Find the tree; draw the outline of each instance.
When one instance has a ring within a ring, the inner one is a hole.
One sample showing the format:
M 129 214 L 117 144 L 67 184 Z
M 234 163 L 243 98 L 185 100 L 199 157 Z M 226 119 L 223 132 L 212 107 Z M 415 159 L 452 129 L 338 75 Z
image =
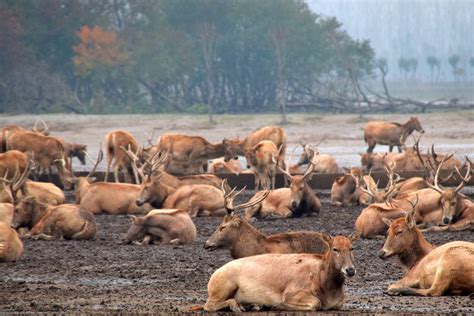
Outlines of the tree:
M 407 64 L 408 69 L 412 72 L 412 78 L 415 78 L 416 76 L 417 69 L 418 65 L 418 60 L 415 58 L 411 58 L 407 60 L 408 66 Z
M 431 76 L 430 76 L 432 84 L 434 81 L 434 69 L 436 66 L 437 70 L 437 76 L 438 78 L 440 67 L 440 63 L 439 59 L 434 56 L 428 56 L 426 60 L 426 61 L 430 68 L 430 72 Z
M 469 59 L 469 63 L 471 67 L 471 78 L 473 77 L 474 61 L 474 57 L 472 57 Z
M 400 70 L 400 73 L 404 75 L 405 80 L 407 80 L 407 77 L 410 70 L 411 65 L 409 59 L 402 57 L 400 57 L 398 61 L 398 65 Z

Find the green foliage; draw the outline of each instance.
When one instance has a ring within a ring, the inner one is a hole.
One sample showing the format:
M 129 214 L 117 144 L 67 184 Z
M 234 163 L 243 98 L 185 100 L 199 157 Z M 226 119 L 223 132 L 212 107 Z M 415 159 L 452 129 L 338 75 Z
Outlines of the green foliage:
M 454 71 L 457 67 L 458 62 L 459 64 L 460 58 L 458 55 L 455 54 L 451 55 L 448 59 L 449 64 L 450 64 Z

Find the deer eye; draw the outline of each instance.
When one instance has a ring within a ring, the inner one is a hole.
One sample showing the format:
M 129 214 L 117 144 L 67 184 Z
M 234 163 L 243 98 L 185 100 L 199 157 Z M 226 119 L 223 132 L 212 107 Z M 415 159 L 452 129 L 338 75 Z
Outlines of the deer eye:
M 398 235 L 402 233 L 402 230 L 397 230 L 396 232 L 395 230 L 395 235 Z
M 333 248 L 333 251 L 337 253 L 339 252 L 339 249 L 335 248 Z

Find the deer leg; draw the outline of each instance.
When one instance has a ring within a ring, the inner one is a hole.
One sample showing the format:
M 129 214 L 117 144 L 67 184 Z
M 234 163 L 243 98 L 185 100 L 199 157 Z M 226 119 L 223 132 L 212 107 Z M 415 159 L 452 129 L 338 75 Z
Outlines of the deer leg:
M 108 154 L 107 156 L 106 167 L 106 172 L 104 182 L 108 182 L 108 179 L 110 167 L 112 162 L 112 158 L 113 158 L 112 156 Z
M 48 174 L 48 180 L 51 184 L 53 182 L 52 179 L 52 168 L 50 164 L 47 169 L 48 171 L 47 170 Z
M 470 228 L 474 228 L 474 222 L 467 218 L 466 218 L 458 221 L 451 225 L 448 225 L 448 231 L 460 231 L 470 229 Z
M 227 299 L 229 300 L 215 302 L 213 301 L 207 301 L 203 308 L 204 310 L 209 312 L 213 312 L 227 308 L 228 308 L 233 312 L 237 313 L 241 312 L 245 310 L 243 306 L 240 304 L 234 299 Z
M 260 212 L 262 205 L 262 203 L 259 203 L 247 209 L 246 213 L 245 211 L 245 216 L 244 216 L 246 220 L 250 220 L 251 218 L 256 217 L 259 212 Z
M 376 145 L 376 143 L 372 141 L 370 141 L 369 143 L 368 141 L 368 146 L 367 153 L 372 153 Z
M 390 295 L 399 295 L 398 291 L 401 289 L 411 288 L 418 287 L 419 285 L 419 280 L 417 279 L 402 278 L 402 279 L 390 285 L 387 290 L 383 293 Z
M 203 308 L 206 311 L 213 312 L 227 308 L 229 308 L 234 312 L 241 312 L 244 310 L 243 306 L 236 301 L 233 297 L 237 291 L 238 287 L 236 283 L 229 280 L 223 280 L 218 278 L 214 279 L 211 278 L 208 285 L 208 299 Z
M 400 295 L 426 296 L 442 296 L 444 292 L 446 292 L 449 288 L 450 283 L 452 280 L 450 276 L 451 270 L 444 268 L 441 265 L 437 270 L 432 284 L 430 288 L 426 289 L 418 289 L 410 287 L 406 288 L 399 288 L 394 291 Z
M 148 246 L 152 240 L 152 236 L 150 235 L 146 235 L 143 239 L 139 244 L 143 246 Z
M 309 292 L 305 292 L 301 291 L 302 292 L 290 293 L 284 293 L 283 303 L 274 307 L 274 309 L 291 310 L 321 310 L 321 301 L 315 296 Z
M 394 145 L 393 147 L 393 145 L 389 145 L 389 152 L 392 152 L 393 150 Z
M 153 243 L 156 244 L 160 245 L 161 244 L 169 244 L 170 240 L 168 232 L 158 227 L 150 227 L 148 230 L 148 235 L 154 236 L 153 237 Z
M 179 238 L 174 238 L 176 239 L 170 240 L 169 244 L 170 242 L 170 245 L 183 245 L 185 242 Z
M 114 162 L 113 169 L 114 176 L 116 184 L 117 183 L 121 182 L 119 180 L 119 173 L 121 169 L 121 167 L 119 163 L 118 163 L 116 159 Z

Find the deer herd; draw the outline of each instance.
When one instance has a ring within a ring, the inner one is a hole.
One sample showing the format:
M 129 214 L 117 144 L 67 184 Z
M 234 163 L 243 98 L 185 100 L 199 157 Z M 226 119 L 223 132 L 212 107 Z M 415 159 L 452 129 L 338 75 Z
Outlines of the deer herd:
M 386 238 L 379 255 L 382 259 L 397 255 L 407 272 L 403 278 L 388 287 L 386 294 L 432 296 L 474 294 L 474 243 L 467 241 L 454 241 L 435 247 L 424 238 L 424 233 L 474 229 L 474 202 L 461 191 L 472 178 L 472 163 L 466 156 L 463 162 L 450 154 L 438 154 L 432 145 L 426 153 L 420 150 L 420 134 L 412 148 L 404 144 L 413 131 L 425 132 L 417 118 L 413 117 L 403 124 L 374 121 L 367 124 L 363 130 L 368 149 L 361 156 L 361 166 L 346 169 L 334 179 L 330 192 L 332 209 L 357 205 L 365 206 L 354 223 L 354 232 L 349 236 L 332 236 L 324 232 L 297 231 L 266 235 L 251 224 L 258 219 L 276 219 L 318 215 L 325 208 L 311 186 L 311 178 L 316 173 L 338 174 L 340 170 L 334 158 L 301 140 L 301 155 L 294 165 L 292 160 L 296 148 L 292 150 L 287 161 L 287 137 L 283 127 L 266 126 L 252 132 L 243 139 L 227 139 L 213 143 L 202 137 L 168 133 L 163 134 L 155 141 L 151 135 L 146 146 L 141 146 L 131 133 L 120 130 L 108 132 L 95 160 L 89 154 L 85 145 L 72 143 L 51 135 L 45 121 L 37 121 L 31 130 L 14 125 L 3 127 L 0 138 L 0 262 L 20 261 L 23 250 L 22 239 L 39 239 L 94 240 L 99 228 L 94 218 L 98 214 L 129 214 L 132 224 L 121 243 L 144 245 L 180 245 L 194 243 L 198 234 L 193 219 L 197 216 L 223 216 L 223 221 L 203 246 L 207 249 L 228 248 L 233 260 L 215 271 L 209 279 L 207 302 L 190 310 L 216 311 L 226 309 L 236 312 L 266 308 L 285 310 L 316 310 L 339 309 L 343 304 L 345 279 L 355 276 L 356 268 L 352 245 L 359 238 Z M 234 200 L 245 188 L 237 192 L 224 177 L 228 174 L 250 173 L 254 175 L 256 193 L 245 203 L 234 206 Z M 72 167 L 73 156 L 85 165 L 87 157 L 94 166 L 86 176 L 75 176 Z M 97 181 L 94 175 L 105 154 L 106 164 L 105 181 Z M 388 183 L 382 188 L 374 178 L 375 173 L 384 173 Z M 389 153 L 372 153 L 376 144 L 389 145 Z M 423 176 L 404 179 L 399 175 L 408 171 L 419 171 Z M 276 175 L 281 173 L 288 187 L 276 188 Z M 63 190 L 74 190 L 74 203 L 68 204 Z M 62 189 L 51 182 L 53 167 L 59 177 Z M 247 170 L 242 171 L 238 156 L 245 156 Z M 50 182 L 39 182 L 38 177 L 47 173 Z M 113 182 L 107 182 L 111 165 L 114 176 Z M 450 181 L 458 184 L 455 188 L 443 186 Z M 122 172 L 126 181 L 120 183 Z M 399 152 L 391 153 L 395 145 Z

